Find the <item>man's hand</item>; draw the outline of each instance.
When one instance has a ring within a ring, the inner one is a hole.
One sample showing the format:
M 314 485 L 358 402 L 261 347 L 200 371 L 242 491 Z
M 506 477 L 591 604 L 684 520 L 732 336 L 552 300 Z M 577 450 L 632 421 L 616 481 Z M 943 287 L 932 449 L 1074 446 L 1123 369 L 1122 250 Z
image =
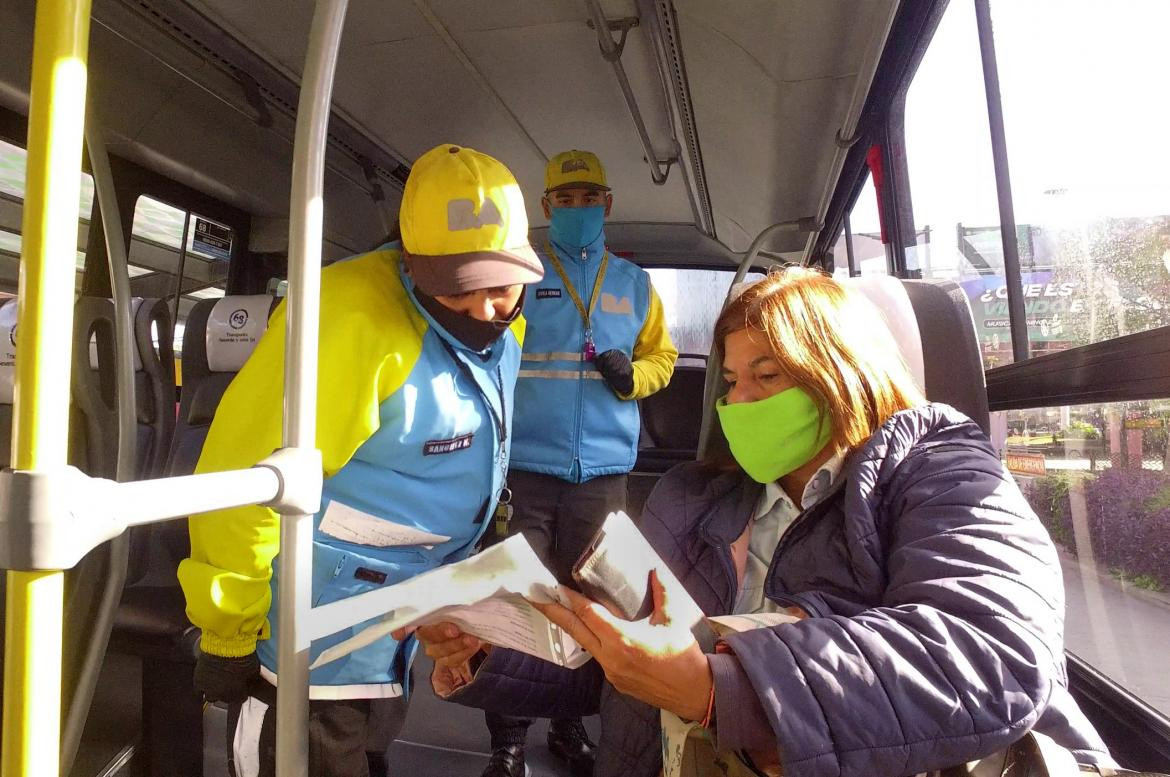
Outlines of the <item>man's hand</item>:
M 622 350 L 612 349 L 596 355 L 593 361 L 594 365 L 609 386 L 618 394 L 624 396 L 633 392 L 634 386 L 633 366 L 630 359 Z
M 456 691 L 468 684 L 469 680 L 469 671 L 442 666 L 436 663 L 433 667 L 431 677 L 432 689 L 440 699 L 446 699 Z
M 573 636 L 601 665 L 607 678 L 618 691 L 689 720 L 701 720 L 705 717 L 713 684 L 712 674 L 705 655 L 691 633 L 690 624 L 672 620 L 669 594 L 660 581 L 656 572 L 651 572 L 650 581 L 655 611 L 646 619 L 634 622 L 624 620 L 573 590 L 561 588 L 572 604 L 571 610 L 558 604 L 533 604 L 553 622 Z
M 470 666 L 470 659 L 481 650 L 488 652 L 491 646 L 471 635 L 464 633 L 454 624 L 447 621 L 411 629 L 407 628 L 395 630 L 391 636 L 400 642 L 409 634 L 413 634 L 423 646 L 427 655 L 433 659 L 435 668 L 432 674 L 432 684 L 436 693 L 442 697 L 471 682 L 473 676 Z
M 200 651 L 194 674 L 194 686 L 208 702 L 242 703 L 248 696 L 249 684 L 260 674 L 260 665 L 255 652 L 243 657 L 228 657 L 213 655 Z

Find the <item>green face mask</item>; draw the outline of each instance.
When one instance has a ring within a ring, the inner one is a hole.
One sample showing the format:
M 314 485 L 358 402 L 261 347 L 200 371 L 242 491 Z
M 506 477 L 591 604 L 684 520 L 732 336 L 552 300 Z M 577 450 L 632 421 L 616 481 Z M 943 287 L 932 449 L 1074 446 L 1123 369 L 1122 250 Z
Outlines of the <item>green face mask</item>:
M 752 479 L 761 483 L 767 483 L 789 474 L 808 462 L 825 447 L 830 437 L 829 422 L 821 423 L 821 414 L 813 398 L 801 388 L 792 387 L 762 401 L 728 404 L 725 397 L 718 399 L 716 407 L 721 426 L 736 460 Z

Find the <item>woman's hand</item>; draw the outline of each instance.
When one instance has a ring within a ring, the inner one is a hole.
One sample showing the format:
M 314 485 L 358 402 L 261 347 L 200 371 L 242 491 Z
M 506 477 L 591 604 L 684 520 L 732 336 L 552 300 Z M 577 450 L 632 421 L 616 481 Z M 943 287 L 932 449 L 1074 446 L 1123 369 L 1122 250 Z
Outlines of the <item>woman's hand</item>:
M 655 609 L 646 620 L 631 622 L 614 615 L 602 605 L 593 602 L 575 591 L 562 589 L 571 602 L 571 609 L 557 604 L 533 604 L 553 622 L 573 636 L 601 665 L 607 678 L 618 691 L 690 720 L 702 720 L 706 715 L 713 684 L 712 675 L 706 658 L 691 632 L 689 624 L 671 619 L 670 593 L 665 589 L 656 572 L 652 572 L 649 580 Z

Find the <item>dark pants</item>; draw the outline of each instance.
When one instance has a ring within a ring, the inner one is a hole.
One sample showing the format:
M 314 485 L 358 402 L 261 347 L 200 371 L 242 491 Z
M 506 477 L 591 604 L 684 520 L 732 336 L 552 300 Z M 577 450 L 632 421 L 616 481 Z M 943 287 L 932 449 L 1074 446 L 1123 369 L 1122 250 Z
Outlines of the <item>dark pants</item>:
M 513 514 L 509 528 L 509 535 L 523 533 L 538 556 L 562 583 L 572 585 L 571 572 L 573 565 L 592 539 L 609 513 L 627 508 L 627 475 L 602 476 L 580 483 L 572 483 L 553 476 L 512 470 L 507 475 L 508 486 L 512 492 Z M 532 720 L 485 712 L 493 749 L 511 744 L 524 744 Z
M 385 751 L 397 736 L 406 719 L 407 703 L 403 697 L 380 699 L 316 700 L 310 702 L 308 735 L 309 755 L 308 773 L 317 777 L 385 777 L 386 773 Z M 241 704 L 228 705 L 227 746 L 231 777 L 275 777 L 276 688 L 259 679 L 253 686 L 250 697 Z

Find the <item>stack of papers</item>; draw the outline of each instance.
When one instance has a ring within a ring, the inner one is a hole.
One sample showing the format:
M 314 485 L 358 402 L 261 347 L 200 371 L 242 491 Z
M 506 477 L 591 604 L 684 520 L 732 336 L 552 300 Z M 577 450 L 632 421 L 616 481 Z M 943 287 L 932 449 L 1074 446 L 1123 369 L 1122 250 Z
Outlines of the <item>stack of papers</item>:
M 543 565 L 522 534 L 516 535 L 460 562 L 443 566 L 386 588 L 381 589 L 312 609 L 311 639 L 327 636 L 374 617 L 379 621 L 354 636 L 322 652 L 310 668 L 330 663 L 400 628 L 450 621 L 464 631 L 492 644 L 521 651 L 562 666 L 576 668 L 591 659 L 574 639 L 548 620 L 530 602 L 569 604 L 561 595 L 555 576 Z

